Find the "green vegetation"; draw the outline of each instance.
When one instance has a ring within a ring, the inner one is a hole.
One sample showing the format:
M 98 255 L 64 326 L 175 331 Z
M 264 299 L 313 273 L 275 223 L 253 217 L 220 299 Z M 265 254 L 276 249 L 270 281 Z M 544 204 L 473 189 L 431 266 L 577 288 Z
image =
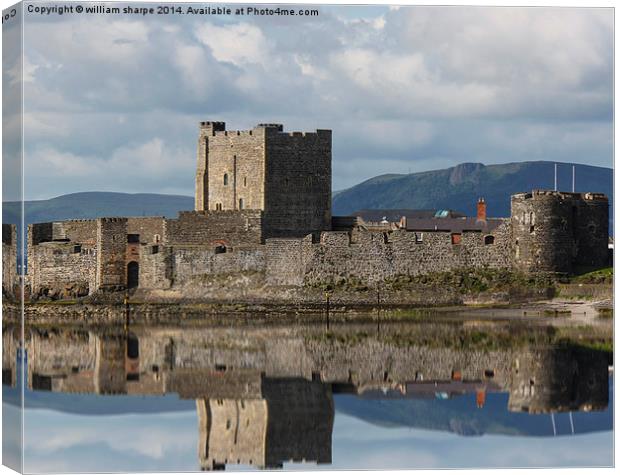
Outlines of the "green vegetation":
M 613 339 L 601 338 L 570 338 L 564 337 L 557 340 L 559 341 L 556 343 L 560 346 L 584 348 L 590 350 L 599 351 L 611 354 L 613 353 Z
M 342 346 L 350 346 L 363 345 L 375 341 L 403 348 L 414 346 L 423 346 L 433 348 L 449 348 L 463 350 L 491 351 L 535 345 L 546 345 L 553 344 L 556 340 L 557 331 L 554 326 L 535 328 L 522 325 L 503 325 L 478 327 L 467 327 L 453 323 L 422 325 L 392 331 L 389 326 L 380 327 L 379 332 L 330 330 L 320 333 L 309 335 L 305 339 Z
M 553 277 L 548 275 L 528 275 L 507 269 L 478 268 L 476 269 L 460 269 L 447 272 L 441 272 L 415 276 L 400 275 L 385 281 L 385 288 L 391 290 L 406 290 L 420 285 L 439 289 L 452 288 L 463 294 L 472 294 L 490 291 L 491 292 L 553 288 L 555 283 Z
M 607 267 L 609 268 L 598 269 L 593 271 L 583 272 L 579 270 L 576 271 L 574 276 L 570 278 L 570 283 L 589 284 L 613 284 L 613 267 Z

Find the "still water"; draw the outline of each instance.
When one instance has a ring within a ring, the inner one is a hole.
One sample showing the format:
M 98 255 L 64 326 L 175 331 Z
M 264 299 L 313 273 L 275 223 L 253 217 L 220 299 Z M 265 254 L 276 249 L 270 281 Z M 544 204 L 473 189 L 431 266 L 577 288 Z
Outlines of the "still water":
M 574 344 L 551 327 L 482 322 L 439 323 L 413 322 L 377 326 L 370 324 L 340 324 L 327 329 L 319 325 L 204 327 L 179 328 L 139 327 L 124 331 L 63 327 L 27 328 L 24 363 L 19 362 L 17 331 L 8 327 L 3 331 L 3 410 L 5 426 L 19 419 L 19 385 L 22 372 L 26 382 L 24 422 L 25 472 L 156 471 L 232 470 L 265 468 L 306 469 L 498 467 L 613 466 L 613 380 L 609 353 Z M 19 436 L 5 431 L 3 453 L 17 448 Z

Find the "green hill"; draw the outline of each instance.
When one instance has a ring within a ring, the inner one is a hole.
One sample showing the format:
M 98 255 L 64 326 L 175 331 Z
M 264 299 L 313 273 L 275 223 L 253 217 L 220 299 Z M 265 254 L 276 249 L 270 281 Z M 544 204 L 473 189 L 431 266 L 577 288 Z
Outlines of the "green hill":
M 530 191 L 534 189 L 554 189 L 554 162 L 537 161 L 485 166 L 480 163 L 464 163 L 451 168 L 404 175 L 380 175 L 333 195 L 333 215 L 347 215 L 357 210 L 364 209 L 410 208 L 417 209 L 453 209 L 471 215 L 475 215 L 477 198 L 484 197 L 487 203 L 488 216 L 499 217 L 506 217 L 510 215 L 510 195 L 519 192 Z M 613 169 L 576 164 L 576 191 L 605 192 L 613 203 Z M 572 191 L 572 163 L 558 163 L 558 190 Z M 613 214 L 610 209 L 610 219 Z
M 24 204 L 26 224 L 40 222 L 58 221 L 70 219 L 90 219 L 99 217 L 126 216 L 157 216 L 176 217 L 179 210 L 192 210 L 194 206 L 193 197 L 157 194 L 135 194 L 104 192 L 85 192 L 64 195 L 47 200 L 27 201 Z M 20 202 L 4 202 L 3 207 L 3 223 L 19 224 Z
M 446 208 L 463 212 L 469 215 L 475 215 L 475 205 L 479 196 L 486 198 L 488 215 L 497 217 L 510 216 L 510 194 L 539 188 L 548 189 L 553 188 L 553 162 L 523 162 L 488 166 L 478 163 L 464 163 L 451 168 L 405 175 L 387 174 L 375 177 L 348 189 L 333 194 L 333 215 L 347 215 L 359 209 L 403 208 L 426 209 Z M 153 194 L 135 194 L 104 192 L 87 192 L 64 195 L 52 199 L 25 202 L 25 223 L 56 221 L 70 219 L 87 219 L 106 216 L 158 216 L 175 217 L 180 210 L 193 210 L 193 198 L 188 196 Z M 592 191 L 606 193 L 613 204 L 613 169 L 576 164 L 576 191 Z M 21 207 L 18 202 L 5 202 L 3 206 L 3 222 L 18 224 Z M 558 182 L 560 190 L 570 190 L 572 179 L 571 164 L 560 163 L 558 167 Z M 610 209 L 610 222 L 614 213 Z

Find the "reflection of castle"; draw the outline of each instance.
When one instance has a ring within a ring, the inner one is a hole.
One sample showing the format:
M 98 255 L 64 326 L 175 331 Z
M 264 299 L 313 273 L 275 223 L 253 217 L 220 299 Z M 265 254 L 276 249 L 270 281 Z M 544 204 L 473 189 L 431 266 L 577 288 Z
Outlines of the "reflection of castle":
M 202 330 L 137 329 L 128 335 L 64 330 L 31 330 L 26 337 L 28 388 L 35 390 L 75 393 L 152 395 L 174 393 L 185 399 L 196 399 L 199 429 L 199 457 L 203 469 L 221 469 L 227 464 L 246 464 L 261 467 L 277 467 L 288 461 L 330 462 L 334 406 L 332 393 L 350 393 L 372 398 L 408 398 L 445 397 L 476 393 L 476 406 L 484 406 L 486 392 L 509 392 L 508 409 L 512 411 L 533 413 L 604 409 L 608 403 L 607 355 L 582 348 L 528 348 L 483 352 L 436 347 L 394 345 L 371 337 L 353 344 L 339 345 L 321 338 L 322 328 L 297 329 L 271 328 L 267 330 L 209 328 Z M 3 335 L 3 384 L 15 384 L 15 354 L 18 338 L 17 333 L 5 328 Z M 396 325 L 382 330 L 386 336 L 410 327 Z M 353 331 L 369 331 L 370 327 L 359 325 Z
M 477 216 L 469 217 L 447 210 L 365 210 L 343 218 L 331 215 L 331 131 L 284 132 L 281 124 L 261 124 L 247 131 L 227 131 L 223 122 L 201 122 L 199 129 L 194 211 L 182 211 L 176 219 L 157 217 L 116 217 L 31 224 L 28 229 L 28 283 L 33 294 L 57 298 L 88 295 L 100 290 L 118 290 L 127 288 L 164 289 L 199 283 L 201 278 L 223 274 L 260 274 L 262 284 L 294 286 L 332 281 L 343 276 L 371 283 L 402 275 L 414 275 L 475 267 L 512 268 L 526 271 L 570 272 L 574 266 L 602 266 L 608 263 L 608 199 L 598 193 L 572 193 L 540 190 L 512 196 L 510 218 L 488 218 L 483 198 L 477 202 Z M 6 269 L 15 269 L 16 242 L 14 228 L 7 224 L 2 233 Z M 2 286 L 11 290 L 16 275 L 5 273 Z
M 219 469 L 230 463 L 253 465 L 263 468 L 281 468 L 284 461 L 331 463 L 331 438 L 334 415 L 334 407 L 330 387 L 318 381 L 309 381 L 299 378 L 271 378 L 261 377 L 260 394 L 255 398 L 229 398 L 221 397 L 196 400 L 199 426 L 199 458 L 203 469 Z
M 469 393 L 485 387 L 490 391 L 508 391 L 511 395 L 511 409 L 521 411 L 576 410 L 585 405 L 598 409 L 607 405 L 607 355 L 579 347 L 520 348 L 482 352 L 472 350 L 416 345 L 415 338 L 406 346 L 389 343 L 391 334 L 409 330 L 408 324 L 393 324 L 382 328 L 382 340 L 371 336 L 348 344 L 338 344 L 322 337 L 324 331 L 321 327 L 252 329 L 207 328 L 202 330 L 137 329 L 127 335 L 75 330 L 31 330 L 26 337 L 28 388 L 36 390 L 82 393 L 113 394 L 156 394 L 175 393 L 186 399 L 261 399 L 269 387 L 264 382 L 285 379 L 327 383 L 334 391 L 357 394 L 379 392 L 408 397 L 421 397 L 426 393 Z M 3 333 L 3 369 L 7 375 L 5 381 L 14 383 L 15 353 L 19 336 L 8 328 Z M 373 325 L 361 324 L 342 329 L 342 340 L 346 339 L 347 331 L 371 334 Z M 427 332 L 425 325 L 419 326 L 419 332 Z

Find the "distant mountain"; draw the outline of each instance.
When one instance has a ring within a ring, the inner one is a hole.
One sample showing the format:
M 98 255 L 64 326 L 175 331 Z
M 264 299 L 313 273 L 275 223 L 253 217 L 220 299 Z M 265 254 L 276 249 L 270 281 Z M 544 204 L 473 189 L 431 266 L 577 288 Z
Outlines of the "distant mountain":
M 69 194 L 46 200 L 28 201 L 24 203 L 26 224 L 41 222 L 59 221 L 70 219 L 91 219 L 99 217 L 128 216 L 157 216 L 176 217 L 178 211 L 194 209 L 194 201 L 193 197 L 175 195 L 153 194 L 140 193 L 136 194 L 105 192 L 83 192 L 79 193 Z M 3 223 L 19 224 L 20 202 L 4 202 L 3 207 Z
M 549 414 L 531 414 L 508 411 L 508 393 L 488 393 L 484 409 L 476 408 L 475 395 L 470 394 L 445 400 L 429 399 L 371 399 L 349 395 L 335 395 L 335 407 L 337 414 L 345 414 L 374 425 L 387 428 L 405 427 L 456 433 L 463 436 L 479 436 L 485 434 L 500 434 L 508 436 L 554 436 Z M 190 412 L 195 412 L 195 401 L 181 399 L 174 393 L 159 396 L 76 394 L 26 390 L 24 403 L 28 409 L 47 409 L 65 413 L 96 416 Z M 558 435 L 568 435 L 573 431 L 577 434 L 612 430 L 613 414 L 611 404 L 605 411 L 573 412 L 573 427 L 571 428 L 568 413 L 554 414 Z M 18 387 L 2 386 L 3 402 L 16 406 L 21 404 Z M 613 401 L 613 385 L 610 384 L 609 400 Z
M 333 194 L 333 215 L 346 215 L 361 209 L 391 209 L 400 208 L 423 209 L 451 209 L 475 216 L 477 199 L 482 196 L 486 199 L 488 215 L 494 217 L 510 216 L 510 195 L 517 192 L 553 188 L 553 162 L 538 161 L 486 166 L 480 163 L 464 163 L 451 168 L 405 175 L 389 174 L 378 176 L 345 190 Z M 153 194 L 137 194 L 102 192 L 85 192 L 65 195 L 50 199 L 25 202 L 25 223 L 57 221 L 69 219 L 89 219 L 107 216 L 157 216 L 176 217 L 178 211 L 194 209 L 193 197 L 188 196 Z M 583 165 L 576 165 L 576 191 L 589 191 L 606 193 L 613 204 L 613 169 Z M 572 172 L 571 164 L 561 162 L 558 166 L 558 184 L 560 190 L 571 190 Z M 3 222 L 17 224 L 19 220 L 20 202 L 5 202 L 3 206 Z M 610 223 L 614 212 L 610 208 Z
M 333 215 L 347 215 L 360 209 L 382 209 L 401 208 L 424 209 L 452 209 L 470 215 L 476 215 L 476 202 L 479 197 L 484 197 L 487 203 L 487 214 L 493 217 L 508 217 L 510 213 L 510 195 L 519 192 L 526 192 L 535 189 L 554 189 L 554 162 L 538 161 L 490 165 L 478 163 L 464 163 L 451 168 L 404 175 L 391 174 L 378 176 L 345 190 L 340 191 L 333 196 Z M 613 204 L 613 169 L 576 164 L 576 191 L 581 192 L 589 191 L 606 193 Z M 558 163 L 558 190 L 572 191 L 572 163 Z M 610 219 L 614 215 L 610 209 Z
M 373 399 L 348 395 L 337 395 L 336 400 L 336 411 L 381 427 L 407 427 L 456 433 L 463 436 L 480 436 L 484 434 L 500 434 L 508 436 L 553 436 L 553 426 L 549 414 L 530 414 L 522 412 L 509 412 L 508 407 L 509 393 L 488 393 L 483 410 L 476 408 L 476 394 L 469 394 L 445 400 L 433 399 Z M 572 429 L 568 413 L 555 414 L 556 429 L 559 435 L 570 435 L 573 430 L 575 434 L 613 430 L 613 414 L 611 404 L 605 411 L 579 412 L 572 413 L 573 423 Z M 610 380 L 609 400 L 613 402 L 613 385 Z

